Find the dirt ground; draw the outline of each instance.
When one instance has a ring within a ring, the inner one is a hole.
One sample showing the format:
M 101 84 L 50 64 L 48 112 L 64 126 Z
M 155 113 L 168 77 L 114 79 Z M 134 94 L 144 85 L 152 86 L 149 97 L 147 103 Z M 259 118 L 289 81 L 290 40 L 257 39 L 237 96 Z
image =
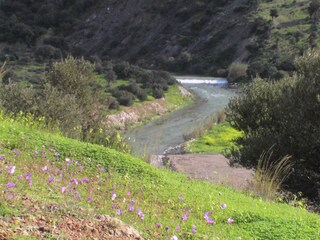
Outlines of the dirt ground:
M 230 167 L 228 164 L 228 159 L 223 156 L 219 154 L 215 155 L 189 154 L 185 154 L 183 155 L 168 155 L 170 162 L 172 168 L 177 171 L 184 173 L 188 176 L 192 178 L 205 180 L 214 183 L 219 184 L 223 184 L 231 186 L 238 189 L 246 189 L 252 179 L 253 171 L 243 168 L 237 167 L 239 168 Z

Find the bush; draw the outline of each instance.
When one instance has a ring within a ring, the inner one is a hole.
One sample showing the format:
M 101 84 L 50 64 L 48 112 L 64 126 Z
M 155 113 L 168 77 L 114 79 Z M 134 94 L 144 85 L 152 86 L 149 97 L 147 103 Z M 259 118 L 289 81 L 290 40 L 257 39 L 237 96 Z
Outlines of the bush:
M 247 77 L 247 71 L 248 65 L 244 63 L 237 62 L 233 62 L 229 67 L 228 72 L 228 76 L 227 78 L 229 82 L 237 82 Z
M 159 88 L 154 88 L 152 94 L 153 97 L 157 99 L 159 99 L 163 97 L 164 97 L 164 93 L 163 89 Z
M 128 90 L 119 90 L 118 88 L 114 88 L 113 90 L 112 88 L 112 96 L 115 97 L 120 104 L 126 106 L 131 106 L 133 103 L 133 99 L 134 101 L 135 97 L 132 93 L 127 91 Z
M 6 112 L 11 113 L 17 114 L 22 111 L 25 112 L 34 112 L 36 107 L 34 96 L 35 96 L 35 91 L 31 88 L 27 88 L 22 86 L 17 83 L 13 83 L 9 82 L 9 83 L 5 85 L 0 83 L 0 105 Z
M 276 82 L 266 82 L 261 79 L 257 79 L 246 87 L 243 91 L 243 94 L 230 101 L 227 112 L 227 118 L 231 125 L 238 130 L 243 131 L 244 135 L 236 141 L 240 148 L 240 154 L 236 153 L 233 154 L 234 160 L 247 167 L 257 167 L 257 162 L 262 152 L 265 152 L 272 148 L 273 153 L 271 161 L 275 161 L 287 155 L 292 156 L 292 162 L 294 165 L 294 169 L 293 173 L 286 183 L 291 190 L 303 192 L 310 197 L 317 197 L 317 191 L 320 187 L 320 177 L 319 173 L 320 165 L 319 157 L 320 153 L 320 145 L 319 141 L 320 131 L 319 123 L 320 113 L 320 85 L 318 84 L 320 72 L 320 50 L 310 50 L 296 61 L 297 73 L 291 77 L 286 77 Z
M 116 63 L 113 67 L 113 70 L 118 77 L 118 78 L 123 79 L 127 79 L 131 76 L 132 72 L 130 64 L 127 62 L 118 62 L 120 63 Z
M 35 54 L 36 59 L 38 62 L 42 62 L 46 60 L 55 60 L 60 59 L 62 58 L 62 54 L 61 50 L 50 45 L 42 45 L 36 49 Z

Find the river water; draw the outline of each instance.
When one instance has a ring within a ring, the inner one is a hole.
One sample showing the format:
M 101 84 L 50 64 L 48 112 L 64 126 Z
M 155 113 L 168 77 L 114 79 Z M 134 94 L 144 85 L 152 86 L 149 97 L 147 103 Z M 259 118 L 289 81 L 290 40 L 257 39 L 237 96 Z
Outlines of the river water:
M 140 156 L 147 154 L 161 155 L 167 148 L 176 146 L 184 142 L 183 135 L 190 132 L 195 128 L 200 125 L 209 117 L 214 115 L 228 104 L 229 98 L 235 95 L 235 90 L 226 89 L 222 83 L 226 83 L 224 79 L 193 77 L 176 77 L 178 81 L 182 82 L 182 85 L 195 93 L 199 98 L 196 103 L 147 123 L 147 124 L 132 130 L 126 133 L 126 137 L 133 150 L 133 154 Z M 214 85 L 213 86 L 212 82 L 219 83 Z

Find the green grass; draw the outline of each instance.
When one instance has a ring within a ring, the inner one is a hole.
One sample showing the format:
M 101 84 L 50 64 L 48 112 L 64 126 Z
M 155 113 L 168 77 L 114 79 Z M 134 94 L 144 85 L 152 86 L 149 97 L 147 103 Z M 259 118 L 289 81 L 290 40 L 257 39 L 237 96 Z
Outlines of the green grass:
M 179 89 L 180 85 L 176 84 L 175 85 L 169 86 L 169 88 L 167 92 L 165 93 L 165 97 L 167 105 L 167 108 L 170 110 L 175 110 L 186 106 L 191 104 L 194 100 L 192 96 L 182 96 Z
M 205 135 L 190 142 L 187 147 L 187 152 L 200 153 L 215 154 L 219 154 L 224 153 L 226 149 L 230 149 L 231 147 L 235 147 L 234 143 L 231 141 L 241 136 L 241 133 L 230 126 L 230 124 L 224 121 L 223 123 L 215 125 L 213 129 L 209 130 Z
M 85 217 L 89 218 L 96 213 L 110 214 L 132 225 L 139 230 L 142 235 L 148 239 L 169 239 L 173 235 L 177 235 L 181 239 L 244 239 L 313 239 L 320 234 L 320 216 L 310 213 L 303 209 L 263 200 L 224 186 L 218 186 L 200 181 L 187 179 L 184 175 L 167 170 L 156 169 L 131 155 L 120 153 L 114 150 L 65 138 L 57 134 L 52 134 L 44 130 L 39 132 L 37 124 L 27 126 L 11 119 L 0 116 L 0 155 L 4 157 L 0 162 L 0 186 L 2 190 L 6 189 L 8 181 L 13 182 L 18 186 L 9 189 L 13 195 L 13 199 L 8 199 L 8 193 L 1 193 L 0 215 L 19 215 L 28 213 L 21 196 L 27 196 L 34 201 L 34 205 L 45 206 L 49 204 L 57 204 L 64 207 L 56 213 L 49 213 L 43 210 L 43 214 L 47 214 L 55 219 L 59 219 L 59 214 L 65 214 L 72 213 L 79 217 Z M 61 187 L 67 187 L 72 178 L 78 179 L 89 178 L 89 184 L 72 184 L 68 191 L 62 194 Z M 203 213 L 211 211 L 215 224 L 207 224 Z M 11 175 L 7 173 L 9 164 L 16 166 L 16 171 Z M 132 199 L 135 199 L 134 212 L 130 212 L 128 208 Z M 139 207 L 145 216 L 143 221 L 135 212 Z M 28 172 L 32 175 L 32 187 L 25 177 Z M 60 180 L 52 183 L 47 182 L 50 176 Z M 78 189 L 81 199 L 73 194 L 74 189 Z M 228 217 L 235 219 L 233 224 L 227 224 Z M 58 168 L 64 176 L 54 175 Z M 113 202 L 111 197 L 112 190 L 117 196 Z M 117 209 L 124 211 L 120 216 L 115 214 Z M 192 233 L 192 225 L 196 226 L 197 233 Z M 188 216 L 186 222 L 181 219 L 186 213 Z M 20 154 L 16 155 L 12 149 L 20 150 Z M 156 223 L 161 223 L 163 227 L 157 228 Z M 48 166 L 48 171 L 43 171 L 43 166 Z M 220 208 L 222 204 L 228 205 L 225 209 Z M 181 230 L 176 230 L 176 225 L 180 225 Z M 66 158 L 70 158 L 70 164 L 66 163 Z M 20 180 L 16 180 L 19 175 L 24 177 Z M 57 151 L 61 156 L 54 156 Z M 92 197 L 92 201 L 88 201 L 88 197 Z M 169 226 L 169 230 L 165 230 L 165 226 Z M 101 172 L 101 166 L 106 170 Z M 112 205 L 116 208 L 111 209 Z

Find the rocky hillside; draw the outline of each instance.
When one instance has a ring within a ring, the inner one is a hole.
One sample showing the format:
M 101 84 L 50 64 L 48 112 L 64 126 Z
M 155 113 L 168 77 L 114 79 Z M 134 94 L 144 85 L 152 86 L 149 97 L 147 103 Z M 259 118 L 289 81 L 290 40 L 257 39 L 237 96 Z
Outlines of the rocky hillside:
M 105 60 L 114 59 L 121 59 L 144 67 L 164 69 L 174 72 L 225 76 L 229 65 L 234 61 L 249 63 L 249 75 L 259 74 L 265 77 L 271 77 L 279 75 L 279 71 L 292 71 L 292 60 L 297 54 L 301 54 L 308 46 L 317 44 L 316 32 L 311 27 L 319 8 L 315 7 L 310 13 L 310 1 L 298 0 L 261 1 L 243 0 L 195 0 L 130 0 L 126 1 L 110 0 L 83 0 L 79 1 L 69 0 L 46 0 L 32 1 L 18 0 L 14 1 L 2 0 L 0 4 L 0 41 L 5 44 L 0 45 L 0 57 L 11 56 L 18 58 L 26 55 L 25 47 L 8 47 L 8 43 L 24 43 L 37 60 L 41 61 L 52 58 L 57 58 L 70 53 L 80 56 L 89 56 L 96 55 Z

